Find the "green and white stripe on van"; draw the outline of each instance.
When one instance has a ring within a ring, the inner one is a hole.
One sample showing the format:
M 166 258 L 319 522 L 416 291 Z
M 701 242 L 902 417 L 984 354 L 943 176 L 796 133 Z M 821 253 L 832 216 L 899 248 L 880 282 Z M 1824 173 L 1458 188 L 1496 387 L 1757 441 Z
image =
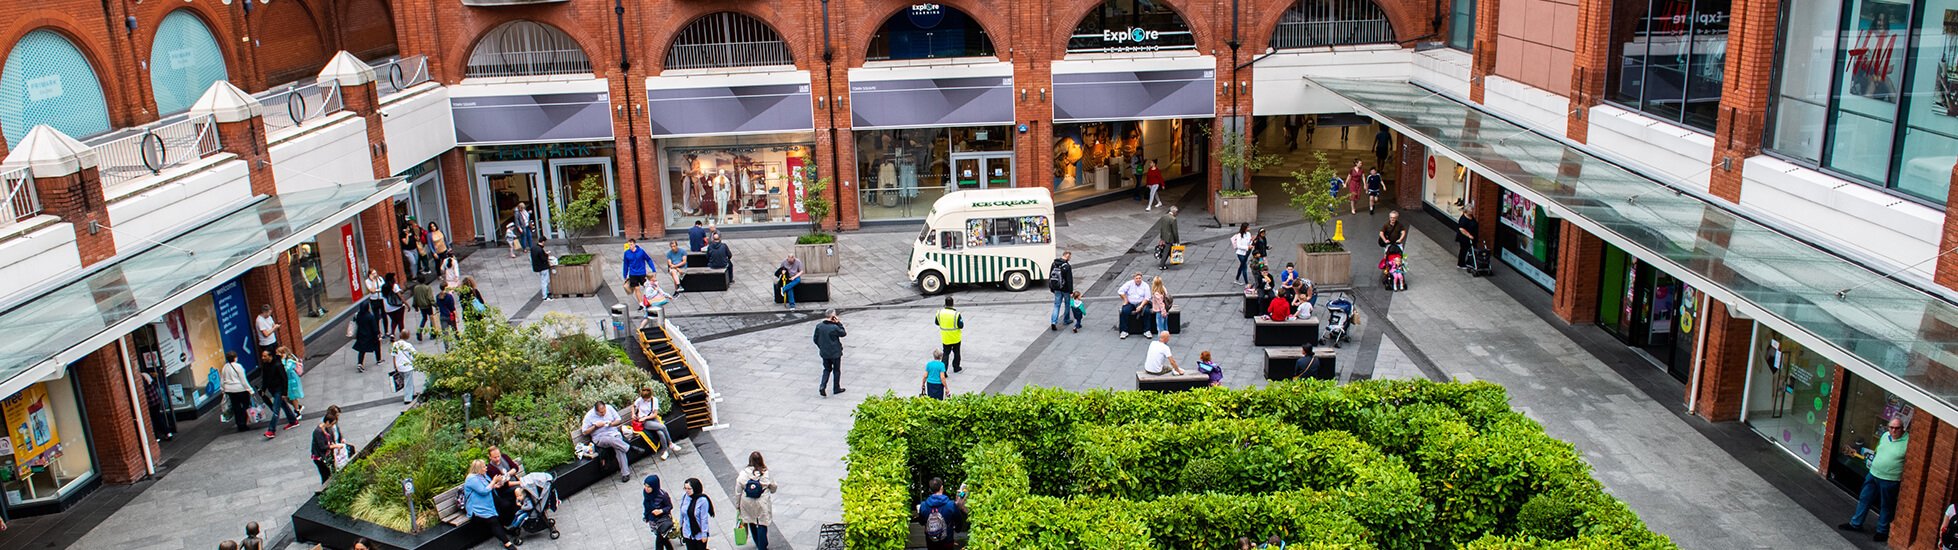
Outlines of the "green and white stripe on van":
M 1003 281 L 1007 272 L 1013 270 L 1022 270 L 1028 273 L 1029 279 L 1044 279 L 1046 275 L 1045 268 L 1032 260 L 1010 256 L 957 253 L 928 252 L 924 255 L 929 260 L 945 267 L 948 283 L 957 284 L 990 283 Z

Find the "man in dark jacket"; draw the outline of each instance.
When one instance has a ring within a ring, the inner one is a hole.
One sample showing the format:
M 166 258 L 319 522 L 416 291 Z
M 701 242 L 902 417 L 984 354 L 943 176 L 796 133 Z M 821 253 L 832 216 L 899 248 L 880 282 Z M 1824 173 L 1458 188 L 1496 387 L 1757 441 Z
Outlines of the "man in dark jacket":
M 550 255 L 544 248 L 545 239 L 540 237 L 532 242 L 529 250 L 531 265 L 534 272 L 539 275 L 540 291 L 543 301 L 551 301 L 549 287 L 552 267 Z
M 1054 295 L 1054 308 L 1050 318 L 1050 330 L 1059 330 L 1059 326 L 1073 322 L 1079 325 L 1079 320 L 1075 319 L 1072 310 L 1069 306 L 1069 299 L 1073 291 L 1071 260 L 1071 252 L 1063 252 L 1060 257 L 1055 260 L 1050 268 L 1049 279 L 1049 287 Z
M 695 221 L 692 227 L 688 229 L 689 245 L 690 252 L 699 252 L 704 251 L 708 243 L 708 232 L 700 221 Z
M 825 319 L 815 329 L 813 339 L 819 350 L 819 354 L 822 360 L 823 369 L 819 384 L 819 396 L 826 396 L 831 392 L 839 394 L 845 391 L 841 386 L 840 364 L 842 353 L 841 337 L 848 336 L 835 309 L 825 311 Z
M 1479 224 L 1473 215 L 1473 204 L 1463 210 L 1463 212 L 1458 221 L 1455 238 L 1459 246 L 1457 267 L 1463 269 L 1469 269 L 1471 255 L 1474 249 L 1479 233 Z
M 964 494 L 954 498 L 945 494 L 944 483 L 942 479 L 934 477 L 927 482 L 931 493 L 918 507 L 913 521 L 927 526 L 927 549 L 932 550 L 952 550 L 955 546 L 951 534 L 953 527 L 963 521 L 966 513 Z M 931 531 L 930 518 L 933 511 L 937 512 L 945 526 L 945 532 L 942 539 L 933 539 Z
M 728 283 L 732 283 L 731 249 L 717 236 L 713 236 L 706 249 L 709 268 L 725 270 Z
M 1166 270 L 1168 266 L 1172 247 L 1180 242 L 1176 217 L 1178 212 L 1178 207 L 1171 206 L 1165 216 L 1159 219 L 1153 230 L 1157 234 L 1159 242 L 1157 254 L 1159 261 L 1159 270 Z

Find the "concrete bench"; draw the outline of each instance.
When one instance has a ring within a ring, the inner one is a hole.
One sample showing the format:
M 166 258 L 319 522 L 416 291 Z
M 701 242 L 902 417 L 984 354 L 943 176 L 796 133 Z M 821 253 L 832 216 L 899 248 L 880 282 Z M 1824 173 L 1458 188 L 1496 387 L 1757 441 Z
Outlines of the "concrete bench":
M 708 255 L 704 252 L 689 252 L 686 254 L 685 267 L 690 268 L 703 268 L 708 266 Z
M 1248 319 L 1256 317 L 1265 313 L 1269 303 L 1269 299 L 1261 299 L 1256 292 L 1246 292 L 1243 298 L 1243 317 Z
M 1167 319 L 1167 330 L 1172 334 L 1182 334 L 1182 325 L 1180 317 L 1181 313 L 1180 304 L 1171 304 L 1168 310 Z
M 1255 321 L 1254 334 L 1254 346 L 1279 346 L 1302 347 L 1318 344 L 1320 323 L 1316 317 L 1291 318 L 1282 322 L 1260 319 Z
M 715 291 L 726 291 L 729 287 L 729 280 L 725 270 L 705 267 L 688 267 L 683 270 L 681 286 L 688 292 Z
M 830 293 L 829 278 L 825 276 L 804 274 L 794 289 L 797 303 L 822 302 L 830 301 Z M 779 292 L 779 284 L 772 293 L 775 303 L 785 303 L 784 296 Z
M 1202 373 L 1191 370 L 1182 375 L 1171 374 L 1155 375 L 1140 370 L 1136 374 L 1137 390 L 1143 391 L 1170 392 L 1187 390 L 1209 386 L 1209 377 Z
M 1298 360 L 1306 356 L 1302 348 L 1265 348 L 1265 379 L 1270 380 L 1285 380 L 1298 378 L 1307 374 L 1298 369 Z M 1333 348 L 1319 347 L 1313 349 L 1313 354 L 1317 359 L 1315 378 L 1325 380 L 1336 380 L 1337 350 Z

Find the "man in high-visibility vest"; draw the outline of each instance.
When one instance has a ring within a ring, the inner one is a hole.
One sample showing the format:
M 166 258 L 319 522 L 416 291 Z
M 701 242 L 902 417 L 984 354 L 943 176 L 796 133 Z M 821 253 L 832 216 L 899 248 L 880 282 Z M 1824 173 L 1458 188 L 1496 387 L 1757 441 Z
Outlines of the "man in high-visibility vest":
M 954 307 L 954 298 L 947 296 L 945 300 L 943 309 L 937 311 L 934 318 L 935 325 L 940 329 L 942 348 L 945 363 L 950 365 L 953 372 L 963 372 L 959 362 L 963 355 L 960 351 L 963 323 L 962 315 Z

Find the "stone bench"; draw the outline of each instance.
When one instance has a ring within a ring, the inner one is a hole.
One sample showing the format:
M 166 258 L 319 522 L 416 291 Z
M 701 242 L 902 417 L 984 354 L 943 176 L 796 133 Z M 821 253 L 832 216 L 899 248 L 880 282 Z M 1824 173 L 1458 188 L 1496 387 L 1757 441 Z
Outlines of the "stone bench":
M 1182 334 L 1181 309 L 1180 304 L 1171 304 L 1168 310 L 1167 319 L 1167 330 L 1172 334 Z
M 1298 348 L 1317 344 L 1319 340 L 1320 322 L 1316 317 L 1292 318 L 1282 322 L 1263 319 L 1256 320 L 1254 330 L 1254 345 L 1263 347 L 1272 346 L 1286 346 Z
M 1256 292 L 1246 292 L 1243 298 L 1243 317 L 1248 319 L 1256 317 L 1265 313 L 1269 303 L 1269 299 L 1261 299 Z
M 689 252 L 686 254 L 685 267 L 690 268 L 703 268 L 708 267 L 708 255 L 704 252 Z
M 1142 391 L 1169 392 L 1182 391 L 1209 386 L 1209 377 L 1202 373 L 1192 370 L 1180 375 L 1172 374 L 1154 375 L 1140 370 L 1136 374 L 1137 390 Z
M 726 291 L 729 287 L 729 281 L 726 270 L 706 267 L 688 267 L 683 270 L 681 286 L 688 292 L 715 291 Z
M 1305 373 L 1298 370 L 1297 361 L 1305 356 L 1304 349 L 1296 347 L 1289 348 L 1265 348 L 1265 380 L 1287 380 L 1302 377 Z M 1318 347 L 1313 349 L 1313 353 L 1318 359 L 1318 366 L 1315 378 L 1334 381 L 1337 377 L 1336 371 L 1337 352 L 1334 348 Z
M 829 278 L 825 276 L 804 274 L 800 282 L 793 288 L 797 303 L 820 302 L 830 302 L 830 293 Z M 784 297 L 779 290 L 779 283 L 772 294 L 775 303 L 785 303 Z

